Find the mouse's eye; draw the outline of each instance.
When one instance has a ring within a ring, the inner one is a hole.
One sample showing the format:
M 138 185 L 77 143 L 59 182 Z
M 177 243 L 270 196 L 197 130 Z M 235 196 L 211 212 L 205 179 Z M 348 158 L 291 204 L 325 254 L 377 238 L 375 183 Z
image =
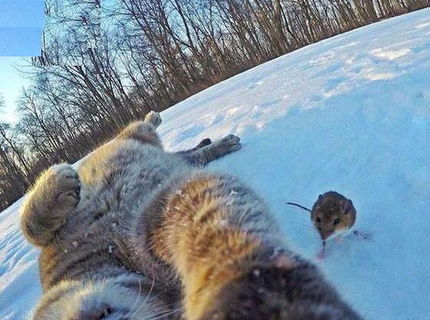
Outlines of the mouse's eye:
M 321 223 L 321 221 L 320 217 L 317 217 L 316 220 L 317 223 Z
M 333 221 L 333 225 L 336 225 L 340 223 L 340 219 L 338 218 L 337 218 Z

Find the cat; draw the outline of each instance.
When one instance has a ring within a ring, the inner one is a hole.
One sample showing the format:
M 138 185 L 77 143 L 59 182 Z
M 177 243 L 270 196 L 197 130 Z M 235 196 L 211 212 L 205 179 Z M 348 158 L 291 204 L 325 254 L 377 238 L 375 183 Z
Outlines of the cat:
M 41 281 L 44 293 L 34 312 L 34 320 L 62 319 L 66 320 L 177 319 L 183 316 L 188 320 L 223 319 L 361 319 L 324 279 L 315 266 L 288 250 L 275 221 L 263 201 L 248 187 L 233 177 L 201 169 L 208 163 L 241 148 L 240 139 L 232 134 L 216 142 L 205 140 L 195 148 L 185 152 L 171 153 L 164 151 L 156 131 L 161 122 L 160 114 L 151 112 L 144 119 L 131 124 L 113 140 L 91 153 L 77 170 L 67 164 L 54 165 L 41 175 L 22 207 L 21 228 L 28 241 L 42 249 L 39 261 Z

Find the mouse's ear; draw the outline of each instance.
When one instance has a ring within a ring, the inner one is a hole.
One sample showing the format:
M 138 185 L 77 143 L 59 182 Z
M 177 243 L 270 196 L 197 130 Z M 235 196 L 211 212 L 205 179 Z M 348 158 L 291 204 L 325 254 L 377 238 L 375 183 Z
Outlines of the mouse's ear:
M 351 200 L 348 199 L 345 204 L 344 209 L 344 214 L 345 214 L 349 213 L 352 209 L 353 208 L 353 204 Z
M 321 201 L 322 197 L 322 194 L 319 194 L 317 201 Z

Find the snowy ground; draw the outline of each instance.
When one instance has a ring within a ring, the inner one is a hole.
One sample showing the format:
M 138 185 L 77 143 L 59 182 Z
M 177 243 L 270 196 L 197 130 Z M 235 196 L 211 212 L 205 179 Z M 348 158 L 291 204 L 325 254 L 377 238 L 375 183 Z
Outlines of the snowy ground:
M 242 137 L 244 145 L 242 150 L 215 163 L 210 167 L 238 175 L 262 195 L 278 218 L 291 247 L 314 260 L 321 244 L 305 212 L 285 205 L 285 201 L 295 201 L 310 207 L 319 193 L 334 189 L 352 199 L 358 212 L 356 229 L 372 233 L 372 240 L 365 241 L 350 237 L 340 244 L 330 243 L 327 259 L 317 262 L 345 297 L 368 319 L 402 319 L 427 320 L 430 303 L 430 159 L 430 8 L 418 12 L 382 22 L 314 44 L 243 73 L 194 96 L 163 113 L 163 123 L 160 130 L 167 149 L 178 150 L 192 146 L 204 137 L 217 138 L 232 132 Z M 19 202 L 0 214 L 0 319 L 23 319 L 36 302 L 41 292 L 38 278 L 37 261 L 38 252 L 25 242 L 18 229 Z

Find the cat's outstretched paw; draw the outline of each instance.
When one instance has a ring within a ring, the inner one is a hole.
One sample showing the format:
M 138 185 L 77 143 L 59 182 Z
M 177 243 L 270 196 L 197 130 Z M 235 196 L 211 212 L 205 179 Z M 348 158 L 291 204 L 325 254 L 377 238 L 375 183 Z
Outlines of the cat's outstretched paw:
M 144 121 L 150 123 L 156 128 L 162 123 L 162 121 L 161 117 L 159 113 L 154 111 L 150 111 L 145 117 Z
M 233 152 L 239 150 L 242 146 L 240 142 L 240 138 L 232 134 L 231 134 L 221 139 L 218 143 L 218 148 L 222 149 L 222 153 L 226 153 L 225 154 Z

